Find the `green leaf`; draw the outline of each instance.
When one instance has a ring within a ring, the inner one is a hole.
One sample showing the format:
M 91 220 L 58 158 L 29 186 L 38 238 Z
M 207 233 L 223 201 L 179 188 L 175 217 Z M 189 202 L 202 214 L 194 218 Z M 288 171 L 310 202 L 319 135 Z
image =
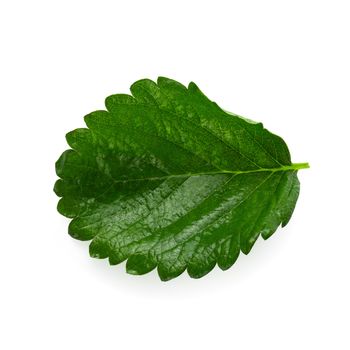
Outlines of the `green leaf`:
M 127 272 L 134 274 L 144 274 L 156 268 L 161 279 L 168 280 L 178 276 L 186 270 L 192 278 L 201 278 L 217 265 L 224 270 L 232 266 L 241 252 L 248 254 L 260 234 L 265 240 L 272 235 L 281 223 L 284 227 L 291 217 L 299 192 L 298 169 L 307 168 L 308 164 L 292 164 L 287 146 L 281 138 L 264 129 L 262 123 L 255 123 L 225 111 L 212 102 L 191 82 L 187 88 L 176 81 L 160 77 L 156 83 L 147 79 L 138 81 L 131 86 L 132 95 L 120 94 L 109 96 L 106 100 L 107 111 L 96 111 L 84 117 L 88 128 L 77 129 L 67 134 L 67 142 L 71 148 L 63 153 L 56 163 L 56 172 L 60 178 L 55 185 L 55 192 L 61 198 L 58 205 L 58 212 L 72 219 L 69 228 L 69 235 L 80 240 L 91 240 L 90 255 L 97 258 L 108 258 L 111 265 L 127 260 Z

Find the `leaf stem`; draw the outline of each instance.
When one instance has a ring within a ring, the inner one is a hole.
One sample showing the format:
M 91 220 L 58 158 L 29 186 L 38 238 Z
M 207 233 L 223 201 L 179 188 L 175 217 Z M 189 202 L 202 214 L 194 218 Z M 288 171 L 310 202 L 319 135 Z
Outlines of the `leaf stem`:
M 295 163 L 291 165 L 291 169 L 295 170 L 304 169 L 310 168 L 309 163 Z

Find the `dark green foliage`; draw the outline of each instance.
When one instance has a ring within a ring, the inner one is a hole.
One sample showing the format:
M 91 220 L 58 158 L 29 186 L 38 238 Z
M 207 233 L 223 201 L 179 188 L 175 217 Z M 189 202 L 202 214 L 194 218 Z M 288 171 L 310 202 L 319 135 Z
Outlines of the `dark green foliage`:
M 61 178 L 55 183 L 55 192 L 61 198 L 57 208 L 61 214 L 73 219 L 69 226 L 69 234 L 78 240 L 91 240 L 90 255 L 97 258 L 108 258 L 112 266 L 127 259 L 127 272 L 134 274 L 143 274 L 157 268 L 161 280 L 169 280 L 179 275 L 186 269 L 191 277 L 201 278 L 217 265 L 224 270 L 232 266 L 240 253 L 248 254 L 260 234 L 265 239 L 271 236 L 280 225 L 286 225 L 292 214 L 299 192 L 298 169 L 305 168 L 308 164 L 292 164 L 287 146 L 281 138 L 264 129 L 262 123 L 252 123 L 236 115 L 229 114 L 208 99 L 193 82 L 188 88 L 175 81 L 160 77 L 156 83 L 147 79 L 138 81 L 131 86 L 132 96 L 123 94 L 113 95 L 106 99 L 106 111 L 97 111 L 85 116 L 86 129 L 77 129 L 67 134 L 67 142 L 71 148 L 63 153 L 56 164 L 57 175 Z

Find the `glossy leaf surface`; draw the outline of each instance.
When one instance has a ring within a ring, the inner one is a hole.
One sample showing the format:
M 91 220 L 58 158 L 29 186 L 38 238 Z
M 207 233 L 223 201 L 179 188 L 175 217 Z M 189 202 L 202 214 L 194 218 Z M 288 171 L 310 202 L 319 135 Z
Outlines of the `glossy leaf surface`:
M 131 86 L 132 95 L 120 94 L 109 96 L 106 100 L 106 111 L 97 111 L 85 116 L 87 128 L 77 129 L 67 134 L 67 142 L 71 148 L 63 153 L 56 163 L 56 172 L 60 178 L 55 185 L 55 193 L 61 197 L 58 206 L 59 213 L 73 219 L 69 226 L 69 234 L 78 240 L 91 240 L 90 255 L 97 258 L 108 258 L 111 265 L 127 260 L 127 272 L 134 274 L 144 274 L 156 268 L 162 281 L 172 279 L 186 270 L 191 277 L 198 278 L 204 276 L 217 265 L 224 270 L 232 266 L 240 253 L 248 254 L 260 234 L 265 239 L 271 236 L 280 225 L 286 225 L 292 214 L 299 192 L 299 183 L 296 172 L 308 164 L 292 164 L 287 146 L 281 138 L 264 129 L 262 123 L 254 123 L 224 111 L 204 95 L 193 82 L 187 88 L 176 81 L 160 77 L 156 83 L 147 79 L 138 81 Z

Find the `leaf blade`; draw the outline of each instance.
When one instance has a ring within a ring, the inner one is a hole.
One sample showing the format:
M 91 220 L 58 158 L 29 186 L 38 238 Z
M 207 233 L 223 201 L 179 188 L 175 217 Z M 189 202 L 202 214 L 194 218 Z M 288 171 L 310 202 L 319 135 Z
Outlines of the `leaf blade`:
M 108 258 L 112 265 L 127 260 L 127 272 L 134 274 L 144 274 L 156 268 L 161 279 L 168 280 L 176 277 L 186 270 L 191 277 L 199 278 L 210 272 L 217 264 L 223 271 L 232 266 L 241 252 L 248 255 L 259 235 L 266 239 L 270 237 L 280 225 L 286 226 L 292 214 L 299 194 L 299 183 L 296 172 L 308 165 L 292 164 L 287 146 L 281 138 L 264 129 L 261 123 L 253 124 L 235 115 L 228 114 L 205 96 L 194 83 L 190 83 L 188 89 L 176 81 L 159 77 L 156 83 L 145 78 L 131 85 L 131 95 L 119 94 L 106 97 L 106 111 L 96 111 L 84 117 L 88 128 L 77 129 L 67 134 L 67 142 L 73 149 L 65 151 L 56 163 L 56 172 L 60 178 L 55 185 L 55 193 L 61 197 L 58 207 L 60 213 L 73 219 L 69 226 L 69 234 L 77 239 L 90 240 L 90 256 L 100 258 Z

